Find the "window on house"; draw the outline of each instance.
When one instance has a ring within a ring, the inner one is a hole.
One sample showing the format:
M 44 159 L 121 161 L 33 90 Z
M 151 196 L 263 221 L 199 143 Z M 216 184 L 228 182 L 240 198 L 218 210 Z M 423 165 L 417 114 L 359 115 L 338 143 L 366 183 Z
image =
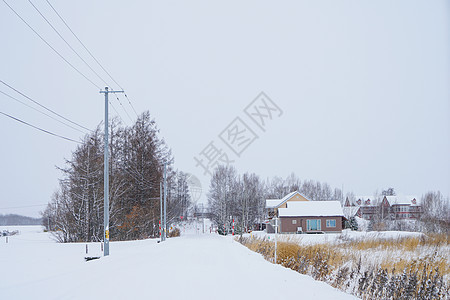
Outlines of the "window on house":
M 332 219 L 328 220 L 326 220 L 326 227 L 336 227 L 336 220 Z
M 319 219 L 311 219 L 313 220 L 308 219 L 307 222 L 307 230 L 321 230 L 321 220 Z
M 297 220 L 292 220 L 292 224 L 297 224 Z

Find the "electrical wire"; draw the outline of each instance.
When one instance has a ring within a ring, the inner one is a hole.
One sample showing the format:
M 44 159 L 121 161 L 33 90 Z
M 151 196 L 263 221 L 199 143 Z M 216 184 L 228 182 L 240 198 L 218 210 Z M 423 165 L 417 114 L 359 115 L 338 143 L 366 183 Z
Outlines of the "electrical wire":
M 112 76 L 106 69 L 92 53 L 85 45 L 70 27 L 65 20 L 58 12 L 50 2 L 51 1 L 47 0 L 46 1 L 55 13 L 61 20 L 69 30 L 83 47 L 87 52 L 102 69 L 111 79 L 121 90 L 125 90 L 122 87 Z M 126 93 L 124 95 L 127 99 L 135 114 L 136 114 L 137 117 L 138 115 L 133 105 L 128 97 Z
M 0 93 L 22 104 L 52 119 L 73 129 L 78 131 L 81 133 L 85 134 L 86 132 L 83 131 L 68 124 L 62 121 L 57 119 L 50 115 L 42 111 L 41 111 L 34 107 L 12 96 L 2 91 L 0 91 Z
M 109 77 L 116 83 L 119 88 L 123 90 L 123 89 L 111 75 L 96 58 L 80 39 L 78 37 L 63 18 L 49 1 L 50 0 L 46 0 L 46 1 L 52 9 L 65 25 L 74 36 L 79 42 L 83 47 L 96 62 Z
M 117 115 L 121 120 L 124 124 L 126 124 L 122 117 L 121 116 L 118 112 L 117 110 L 110 100 L 108 100 L 108 102 L 113 109 L 116 113 Z
M 105 83 L 105 85 L 109 86 L 109 84 L 92 68 L 78 53 L 67 41 L 60 33 L 51 23 L 42 13 L 33 3 L 31 0 L 27 0 L 47 23 L 57 34 L 73 52 L 81 59 L 84 63 L 99 79 Z
M 72 64 L 63 56 L 52 46 L 30 25 L 5 1 L 7 0 L 3 0 L 4 3 L 13 11 L 15 15 L 23 21 L 40 39 L 49 47 L 62 59 L 71 67 L 78 73 L 93 85 L 98 89 L 102 89 L 100 87 L 79 70 Z
M 115 95 L 117 100 L 125 112 L 129 119 L 130 119 L 131 123 L 133 123 L 133 120 L 132 119 L 125 108 L 122 104 L 122 103 L 118 97 L 116 93 Z
M 124 93 L 124 95 L 128 101 L 133 110 L 137 117 L 139 117 L 133 105 L 128 97 L 126 93 Z
M 21 95 L 39 106 L 50 112 L 67 121 L 84 129 L 90 131 L 88 132 L 93 132 L 90 129 L 71 120 L 67 118 L 52 110 L 41 104 L 35 100 L 24 94 L 10 85 L 6 83 L 0 79 L 0 82 L 17 93 Z
M 61 138 L 65 140 L 66 140 L 77 143 L 82 144 L 81 142 L 65 137 L 51 132 L 38 127 L 24 121 L 10 115 L 0 111 L 0 115 L 1 114 L 19 122 L 23 124 L 27 125 L 45 133 Z

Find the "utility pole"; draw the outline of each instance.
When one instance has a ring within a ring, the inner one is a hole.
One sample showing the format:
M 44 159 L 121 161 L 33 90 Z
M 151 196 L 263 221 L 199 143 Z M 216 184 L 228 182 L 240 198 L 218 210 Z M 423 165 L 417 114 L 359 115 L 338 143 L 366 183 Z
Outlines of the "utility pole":
M 164 239 L 162 240 L 166 240 L 167 234 L 167 211 L 166 206 L 167 208 L 167 162 L 165 162 L 164 165 L 164 224 L 163 229 L 164 235 L 163 233 Z
M 108 93 L 122 93 L 125 91 L 115 91 L 111 90 L 107 87 L 105 87 L 105 90 L 99 92 L 105 94 L 105 119 L 104 142 L 104 256 L 109 256 L 109 153 L 108 118 Z
M 162 232 L 162 227 L 163 211 L 163 205 L 162 200 L 163 196 L 162 195 L 163 191 L 162 186 L 162 182 L 160 182 L 160 219 L 159 224 L 160 236 L 160 240 L 163 241 Z

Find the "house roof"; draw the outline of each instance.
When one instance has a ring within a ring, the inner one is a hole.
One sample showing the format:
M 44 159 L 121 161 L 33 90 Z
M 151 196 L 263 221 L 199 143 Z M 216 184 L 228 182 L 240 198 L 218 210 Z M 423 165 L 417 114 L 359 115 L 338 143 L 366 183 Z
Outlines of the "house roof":
M 343 207 L 343 212 L 345 217 L 348 218 L 354 217 L 357 213 L 360 208 L 359 206 L 349 206 L 347 207 Z
M 266 208 L 275 208 L 279 206 L 281 204 L 282 200 L 283 199 L 267 199 L 266 202 Z
M 299 201 L 297 202 L 289 202 L 286 208 L 279 208 L 278 213 L 280 217 L 308 216 L 344 216 L 343 211 L 341 205 L 339 201 Z
M 267 199 L 266 202 L 266 208 L 276 208 L 280 206 L 286 202 L 290 199 L 295 195 L 298 194 L 305 198 L 305 199 L 309 200 L 306 196 L 302 194 L 297 191 L 295 191 L 288 194 L 281 199 Z
M 386 196 L 387 199 L 390 205 L 420 205 L 420 198 L 412 195 L 397 195 L 395 196 Z M 416 201 L 416 203 L 413 203 L 414 198 Z

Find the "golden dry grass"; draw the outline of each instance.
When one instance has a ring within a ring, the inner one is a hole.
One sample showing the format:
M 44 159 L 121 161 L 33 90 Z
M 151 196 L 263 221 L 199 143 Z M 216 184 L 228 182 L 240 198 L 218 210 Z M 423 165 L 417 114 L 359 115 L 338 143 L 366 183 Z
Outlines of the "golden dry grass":
M 419 274 L 429 273 L 437 269 L 447 282 L 450 274 L 450 263 L 448 258 L 449 250 L 449 237 L 444 234 L 433 234 L 414 237 L 407 237 L 384 239 L 376 238 L 366 239 L 362 238 L 335 243 L 307 245 L 300 245 L 297 240 L 292 237 L 285 237 L 278 241 L 277 254 L 277 263 L 296 270 L 302 273 L 307 273 L 306 264 L 319 266 L 319 277 L 325 276 L 349 263 L 353 267 L 372 255 L 377 252 L 379 261 L 374 258 L 361 263 L 374 267 L 388 270 L 390 274 L 399 275 L 406 269 Z M 267 259 L 273 262 L 274 252 L 274 241 L 252 237 L 240 241 L 246 246 L 253 251 L 260 253 Z M 325 265 L 327 270 L 322 270 Z

